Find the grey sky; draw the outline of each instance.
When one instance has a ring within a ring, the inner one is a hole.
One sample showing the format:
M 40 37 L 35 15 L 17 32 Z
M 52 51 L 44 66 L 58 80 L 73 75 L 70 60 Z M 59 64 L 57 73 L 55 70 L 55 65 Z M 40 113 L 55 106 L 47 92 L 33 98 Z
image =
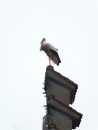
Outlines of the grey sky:
M 98 0 L 34 0 L 8 0 L 0 0 L 0 130 L 23 130 L 42 129 L 42 118 L 45 114 L 45 109 L 44 111 L 43 105 L 45 105 L 45 100 L 44 95 L 42 95 L 43 90 L 42 90 L 45 73 L 46 66 L 48 65 L 48 58 L 44 52 L 39 52 L 40 42 L 44 36 L 48 42 L 49 42 L 59 49 L 59 54 L 62 62 L 59 67 L 53 64 L 55 70 L 61 73 L 65 76 L 76 82 L 79 86 L 75 100 L 72 106 L 76 110 L 84 115 L 81 122 L 80 127 L 76 129 L 82 130 L 86 129 L 91 130 L 97 130 L 98 108 L 97 102 L 98 94 L 98 90 L 97 86 L 98 78 L 98 61 L 97 63 L 98 55 Z

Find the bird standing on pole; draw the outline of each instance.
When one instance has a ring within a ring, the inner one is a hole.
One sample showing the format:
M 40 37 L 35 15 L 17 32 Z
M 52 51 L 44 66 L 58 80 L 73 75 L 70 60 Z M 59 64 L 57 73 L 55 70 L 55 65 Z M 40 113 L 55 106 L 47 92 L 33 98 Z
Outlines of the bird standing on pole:
M 49 58 L 49 65 L 51 65 L 51 60 L 56 64 L 59 66 L 59 63 L 61 63 L 61 60 L 60 59 L 57 51 L 59 50 L 57 49 L 50 44 L 48 43 L 46 43 L 46 39 L 44 37 L 41 42 L 41 44 L 40 51 L 44 51 L 47 55 Z

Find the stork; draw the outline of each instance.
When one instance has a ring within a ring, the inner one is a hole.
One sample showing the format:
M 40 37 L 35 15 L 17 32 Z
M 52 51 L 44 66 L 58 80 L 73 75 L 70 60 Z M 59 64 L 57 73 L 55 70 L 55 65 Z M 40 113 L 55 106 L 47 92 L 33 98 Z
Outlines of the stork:
M 40 51 L 44 51 L 49 58 L 49 65 L 51 65 L 51 60 L 56 64 L 59 66 L 59 63 L 61 63 L 61 60 L 60 60 L 57 50 L 58 52 L 58 49 L 54 47 L 49 43 L 46 43 L 46 39 L 44 37 L 41 42 L 41 44 Z

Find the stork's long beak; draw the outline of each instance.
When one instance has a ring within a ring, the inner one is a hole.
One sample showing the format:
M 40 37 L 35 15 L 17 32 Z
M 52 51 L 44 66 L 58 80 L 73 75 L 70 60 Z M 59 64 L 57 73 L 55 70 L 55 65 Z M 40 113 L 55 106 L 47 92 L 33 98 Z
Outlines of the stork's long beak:
M 41 44 L 44 40 L 42 38 Z
M 44 41 L 42 40 L 40 43 L 42 43 Z

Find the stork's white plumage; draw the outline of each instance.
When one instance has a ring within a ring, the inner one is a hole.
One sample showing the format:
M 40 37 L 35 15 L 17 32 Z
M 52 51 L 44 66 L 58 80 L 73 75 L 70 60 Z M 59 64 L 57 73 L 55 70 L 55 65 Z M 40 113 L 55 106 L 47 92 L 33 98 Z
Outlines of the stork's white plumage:
M 41 42 L 41 44 L 40 51 L 44 51 L 47 55 L 49 58 L 49 64 L 51 64 L 50 61 L 51 60 L 56 64 L 59 66 L 59 63 L 61 63 L 61 60 L 60 59 L 57 51 L 59 50 L 57 49 L 50 44 L 51 43 L 46 43 L 46 39 L 44 37 Z

